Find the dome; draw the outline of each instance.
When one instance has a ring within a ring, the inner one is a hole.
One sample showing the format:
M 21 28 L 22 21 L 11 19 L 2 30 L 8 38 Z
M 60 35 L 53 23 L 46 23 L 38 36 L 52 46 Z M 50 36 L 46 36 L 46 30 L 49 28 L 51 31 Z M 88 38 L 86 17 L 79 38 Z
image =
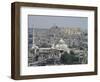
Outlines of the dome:
M 59 42 L 59 44 L 65 44 L 65 41 L 61 38 Z
M 60 39 L 58 43 L 55 47 L 56 49 L 61 50 L 67 51 L 68 49 L 67 43 L 66 45 L 65 42 L 63 39 Z

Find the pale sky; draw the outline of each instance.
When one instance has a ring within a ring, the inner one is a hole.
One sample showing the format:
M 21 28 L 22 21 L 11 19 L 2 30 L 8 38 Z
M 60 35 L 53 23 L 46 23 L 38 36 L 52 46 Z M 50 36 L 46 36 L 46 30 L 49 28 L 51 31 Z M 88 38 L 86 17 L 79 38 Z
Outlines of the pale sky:
M 62 27 L 69 27 L 74 28 L 75 27 L 79 27 L 83 29 L 87 29 L 88 27 L 88 18 L 86 17 L 76 17 L 62 16 L 47 16 L 43 15 L 45 16 L 41 15 L 29 15 L 28 18 L 28 24 L 29 26 L 27 27 L 32 28 L 52 28 L 50 27 L 57 25 L 55 26 Z

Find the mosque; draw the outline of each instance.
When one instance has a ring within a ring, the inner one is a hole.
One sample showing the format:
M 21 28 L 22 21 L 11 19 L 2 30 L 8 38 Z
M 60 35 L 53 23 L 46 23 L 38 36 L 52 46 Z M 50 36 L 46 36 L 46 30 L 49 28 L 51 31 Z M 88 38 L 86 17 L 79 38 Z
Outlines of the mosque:
M 67 44 L 65 44 L 65 41 L 61 38 L 55 46 L 55 44 L 51 44 L 53 45 L 49 48 L 39 48 L 39 47 L 35 45 L 34 40 L 33 41 L 32 49 L 31 50 L 33 54 L 33 59 L 36 59 L 34 60 L 39 62 L 40 60 L 40 62 L 44 61 L 48 59 L 54 59 L 58 61 L 60 60 L 61 56 L 64 52 L 70 53 L 70 49 L 69 49 Z

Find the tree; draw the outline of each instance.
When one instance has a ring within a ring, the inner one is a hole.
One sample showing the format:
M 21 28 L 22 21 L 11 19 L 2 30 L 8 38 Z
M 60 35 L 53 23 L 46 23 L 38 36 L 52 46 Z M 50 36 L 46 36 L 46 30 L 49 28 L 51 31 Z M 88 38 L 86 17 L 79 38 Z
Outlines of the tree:
M 61 59 L 61 63 L 66 64 L 72 64 L 72 56 L 66 52 L 63 54 L 62 53 Z
M 74 56 L 76 55 L 72 50 L 69 55 L 66 51 L 63 55 L 62 53 L 61 59 L 61 63 L 66 64 L 77 64 L 79 60 L 78 61 L 78 57 Z
M 77 55 L 74 51 L 70 51 L 70 56 L 71 54 L 73 63 L 78 63 L 79 59 L 79 58 L 75 56 Z

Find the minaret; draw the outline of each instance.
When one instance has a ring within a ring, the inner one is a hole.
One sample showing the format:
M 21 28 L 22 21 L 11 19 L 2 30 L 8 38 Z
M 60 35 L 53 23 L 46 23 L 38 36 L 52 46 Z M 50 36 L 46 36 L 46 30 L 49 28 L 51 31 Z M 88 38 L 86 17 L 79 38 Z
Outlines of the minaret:
M 53 43 L 51 48 L 54 49 L 55 47 L 55 45 Z
M 35 48 L 36 44 L 35 46 L 34 37 L 35 39 L 34 32 L 34 27 L 33 30 L 33 40 L 32 45 L 32 49 Z

